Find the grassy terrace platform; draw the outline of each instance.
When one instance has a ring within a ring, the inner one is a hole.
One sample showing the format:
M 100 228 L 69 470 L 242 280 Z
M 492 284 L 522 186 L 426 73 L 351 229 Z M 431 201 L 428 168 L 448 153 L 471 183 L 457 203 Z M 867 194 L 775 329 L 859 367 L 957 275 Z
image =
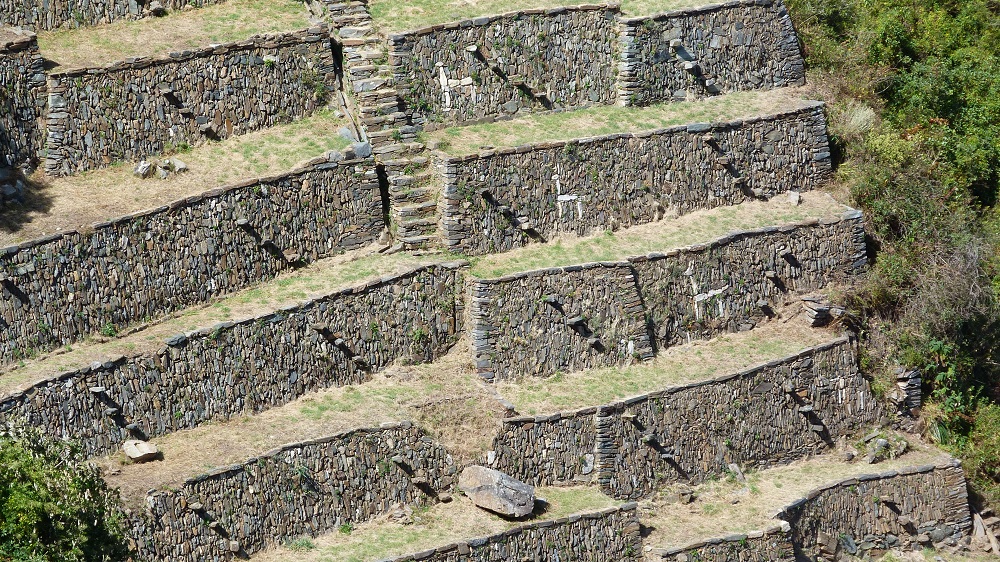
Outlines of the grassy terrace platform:
M 373 562 L 441 546 L 455 542 L 497 534 L 525 524 L 505 521 L 476 508 L 468 498 L 459 495 L 453 502 L 414 511 L 412 524 L 404 525 L 398 523 L 376 521 L 359 525 L 349 533 L 330 533 L 308 541 L 302 541 L 256 555 L 251 559 L 263 562 L 285 562 Z M 556 519 L 577 513 L 591 512 L 621 504 L 592 488 L 584 487 L 540 488 L 536 490 L 537 497 L 544 498 L 549 505 L 547 511 L 530 521 L 542 521 Z
M 701 540 L 763 529 L 775 523 L 771 516 L 781 508 L 804 495 L 810 490 L 861 474 L 880 473 L 907 467 L 932 464 L 944 461 L 949 457 L 932 447 L 917 442 L 909 435 L 911 450 L 899 458 L 870 465 L 862 460 L 848 463 L 835 454 L 819 456 L 785 466 L 747 474 L 747 485 L 741 484 L 734 478 L 709 482 L 694 488 L 697 500 L 687 505 L 669 502 L 670 489 L 663 490 L 655 497 L 640 503 L 639 512 L 642 524 L 651 531 L 644 539 L 645 545 L 660 548 L 680 547 Z
M 551 8 L 587 4 L 587 2 L 568 0 L 408 0 L 404 4 L 394 0 L 370 0 L 370 11 L 380 30 L 386 33 L 413 30 L 438 24 L 487 15 L 495 15 L 515 11 L 539 8 Z M 666 11 L 703 5 L 712 3 L 706 0 L 622 0 L 621 7 L 624 14 L 631 16 L 649 15 Z
M 544 244 L 533 244 L 507 253 L 469 258 L 472 265 L 472 275 L 482 278 L 494 278 L 522 271 L 600 261 L 613 261 L 653 252 L 661 252 L 696 243 L 707 242 L 736 230 L 747 230 L 766 226 L 787 224 L 810 218 L 819 218 L 840 214 L 847 209 L 824 192 L 807 192 L 801 195 L 801 204 L 797 206 L 790 205 L 787 196 L 778 196 L 767 202 L 752 202 L 734 206 L 698 211 L 676 218 L 634 227 L 613 233 L 609 232 L 586 237 L 571 237 L 555 238 Z
M 644 107 L 600 106 L 573 111 L 537 113 L 511 120 L 438 130 L 423 136 L 423 141 L 452 156 L 476 153 L 486 147 L 512 147 L 526 144 L 568 140 L 619 133 L 640 132 L 699 122 L 720 122 L 791 111 L 807 106 L 807 89 L 790 87 L 767 91 L 741 92 L 682 103 L 667 103 Z
M 132 57 L 159 55 L 217 44 L 244 40 L 256 34 L 295 31 L 309 27 L 309 15 L 301 0 L 228 0 L 223 3 L 187 11 L 174 11 L 163 17 L 89 27 L 40 33 L 38 39 L 40 51 L 44 58 L 58 65 L 58 70 L 105 65 Z
M 377 426 L 383 422 L 411 420 L 443 444 L 458 462 L 477 460 L 489 447 L 504 410 L 490 392 L 476 380 L 467 351 L 468 343 L 460 340 L 451 353 L 435 363 L 415 366 L 394 366 L 361 385 L 327 389 L 257 415 L 211 424 L 158 437 L 152 440 L 163 453 L 165 460 L 143 464 L 127 464 L 121 452 L 95 462 L 106 469 L 104 478 L 114 487 L 119 487 L 126 504 L 139 507 L 148 489 L 178 486 L 187 478 L 196 476 L 216 467 L 238 463 L 284 444 L 323 437 L 352 428 Z
M 31 178 L 36 185 L 28 192 L 26 206 L 8 208 L 0 213 L 0 247 L 6 246 L 56 232 L 74 229 L 140 210 L 151 208 L 243 179 L 272 175 L 288 171 L 298 164 L 331 150 L 344 148 L 349 142 L 338 134 L 339 129 L 347 125 L 347 119 L 337 117 L 332 110 L 324 110 L 299 121 L 196 147 L 175 155 L 189 166 L 189 171 L 182 174 L 173 174 L 164 180 L 153 178 L 143 180 L 132 175 L 134 163 L 120 163 L 108 168 L 70 177 L 50 178 L 40 171 Z
M 730 374 L 774 360 L 790 356 L 807 348 L 828 342 L 840 336 L 838 331 L 807 328 L 803 320 L 786 322 L 778 320 L 763 325 L 751 331 L 722 335 L 707 341 L 695 342 L 662 350 L 656 358 L 647 363 L 620 368 L 600 368 L 560 374 L 547 378 L 527 379 L 520 382 L 503 382 L 496 385 L 498 392 L 515 405 L 520 415 L 539 415 L 605 404 L 633 396 Z M 797 310 L 790 310 L 786 312 L 791 317 Z

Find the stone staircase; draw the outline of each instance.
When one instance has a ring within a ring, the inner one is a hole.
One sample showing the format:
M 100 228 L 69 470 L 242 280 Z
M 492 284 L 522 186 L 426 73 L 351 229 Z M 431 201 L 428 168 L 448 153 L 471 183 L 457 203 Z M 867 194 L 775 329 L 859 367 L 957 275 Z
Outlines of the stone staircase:
M 344 52 L 345 81 L 356 103 L 356 112 L 359 128 L 366 137 L 378 162 L 383 186 L 389 199 L 389 216 L 390 230 L 397 249 L 424 249 L 434 245 L 438 228 L 436 193 L 440 190 L 431 186 L 430 160 L 423 154 L 425 146 L 417 141 L 418 128 L 410 124 L 410 117 L 402 111 L 399 100 L 403 93 L 392 87 L 394 80 L 384 39 L 376 31 L 365 0 L 355 0 L 348 3 L 330 3 L 328 9 L 333 26 L 338 29 Z

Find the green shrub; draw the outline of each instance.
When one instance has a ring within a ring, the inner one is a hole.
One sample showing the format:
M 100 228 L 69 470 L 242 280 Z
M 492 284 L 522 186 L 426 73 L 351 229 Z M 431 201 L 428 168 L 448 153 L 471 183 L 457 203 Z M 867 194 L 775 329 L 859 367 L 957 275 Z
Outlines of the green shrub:
M 97 468 L 86 463 L 80 451 L 71 445 L 43 437 L 36 431 L 0 426 L 0 546 L 0 560 L 21 560 L 34 562 L 57 561 L 63 562 L 121 560 L 128 557 L 123 537 L 124 520 L 117 493 L 109 489 Z

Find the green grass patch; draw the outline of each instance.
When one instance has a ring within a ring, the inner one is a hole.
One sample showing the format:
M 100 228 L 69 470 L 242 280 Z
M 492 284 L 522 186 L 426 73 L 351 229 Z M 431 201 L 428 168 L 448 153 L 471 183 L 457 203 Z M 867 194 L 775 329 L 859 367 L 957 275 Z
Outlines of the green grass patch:
M 794 109 L 803 103 L 792 93 L 778 91 L 765 92 L 753 91 L 708 98 L 690 103 L 667 103 L 644 107 L 599 106 L 570 112 L 550 112 L 538 113 L 514 120 L 450 128 L 424 135 L 423 142 L 436 143 L 438 150 L 455 155 L 475 153 L 486 147 L 512 147 L 526 144 L 557 141 L 622 133 L 647 131 L 699 122 L 716 122 Z
M 494 278 L 518 272 L 592 262 L 621 260 L 627 257 L 665 251 L 692 244 L 706 242 L 736 230 L 745 230 L 800 221 L 810 217 L 828 216 L 841 212 L 843 208 L 824 195 L 816 194 L 804 194 L 802 205 L 794 207 L 783 202 L 784 198 L 780 197 L 767 204 L 753 203 L 692 213 L 676 219 L 636 227 L 615 233 L 607 232 L 584 238 L 559 239 L 546 244 L 534 244 L 508 253 L 469 258 L 472 265 L 471 273 L 478 278 Z
M 529 415 L 542 414 L 604 404 L 617 400 L 695 381 L 705 380 L 739 371 L 739 370 L 796 353 L 807 347 L 822 343 L 832 338 L 831 334 L 813 330 L 772 329 L 765 327 L 750 332 L 724 335 L 712 340 L 668 349 L 651 362 L 620 368 L 599 368 L 546 378 L 530 379 L 515 383 L 501 383 L 498 389 L 500 393 L 515 404 L 520 412 Z
M 300 0 L 229 0 L 223 3 L 189 11 L 173 11 L 164 17 L 89 27 L 39 33 L 38 42 L 42 56 L 65 67 L 101 66 L 130 57 L 165 55 L 170 52 L 202 48 L 214 44 L 241 41 L 258 34 L 294 31 L 309 27 L 308 12 Z

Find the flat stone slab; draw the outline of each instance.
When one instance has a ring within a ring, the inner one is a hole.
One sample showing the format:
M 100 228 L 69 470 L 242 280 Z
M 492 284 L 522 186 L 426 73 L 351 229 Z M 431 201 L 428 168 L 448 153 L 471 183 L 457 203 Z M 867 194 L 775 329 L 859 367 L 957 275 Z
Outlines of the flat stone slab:
M 535 498 L 533 486 L 519 481 L 500 471 L 480 466 L 470 466 L 463 470 L 459 479 L 459 488 L 479 507 L 506 517 L 524 517 L 533 511 Z

